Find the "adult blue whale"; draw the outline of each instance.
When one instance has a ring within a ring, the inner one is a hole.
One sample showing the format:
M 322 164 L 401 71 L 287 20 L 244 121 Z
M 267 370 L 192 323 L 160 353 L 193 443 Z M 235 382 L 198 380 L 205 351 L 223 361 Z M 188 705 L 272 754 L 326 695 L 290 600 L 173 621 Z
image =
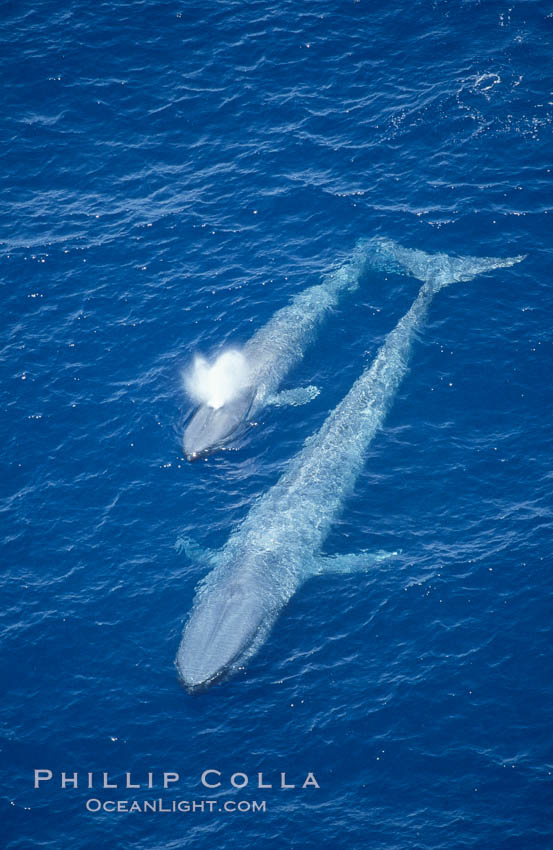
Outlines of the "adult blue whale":
M 343 293 L 355 290 L 358 286 L 368 259 L 366 243 L 358 243 L 351 257 L 335 271 L 326 276 L 322 283 L 302 291 L 293 298 L 290 304 L 276 312 L 266 325 L 259 329 L 243 347 L 242 352 L 247 370 L 247 378 L 230 398 L 222 404 L 201 403 L 195 410 L 186 424 L 183 436 L 183 451 L 188 460 L 194 460 L 222 447 L 235 436 L 248 417 L 252 417 L 267 404 L 286 405 L 298 405 L 308 402 L 319 394 L 315 386 L 302 387 L 277 393 L 278 388 L 287 374 L 301 358 L 315 331 L 338 301 Z
M 300 585 L 311 576 L 333 571 L 344 572 L 366 569 L 379 560 L 397 553 L 365 552 L 330 557 L 321 555 L 321 546 L 363 466 L 367 448 L 385 418 L 408 367 L 413 340 L 425 322 L 432 299 L 439 290 L 455 282 L 468 281 L 479 273 L 521 262 L 522 256 L 507 258 L 453 258 L 443 254 L 430 255 L 420 251 L 407 249 L 390 240 L 377 238 L 366 245 L 374 265 L 384 270 L 403 269 L 424 282 L 410 309 L 387 336 L 372 365 L 366 369 L 315 435 L 309 438 L 297 456 L 291 460 L 279 481 L 256 503 L 220 552 L 202 553 L 186 539 L 177 543 L 192 557 L 200 558 L 214 568 L 200 583 L 176 658 L 179 677 L 190 691 L 201 689 L 241 668 L 264 641 L 280 611 Z

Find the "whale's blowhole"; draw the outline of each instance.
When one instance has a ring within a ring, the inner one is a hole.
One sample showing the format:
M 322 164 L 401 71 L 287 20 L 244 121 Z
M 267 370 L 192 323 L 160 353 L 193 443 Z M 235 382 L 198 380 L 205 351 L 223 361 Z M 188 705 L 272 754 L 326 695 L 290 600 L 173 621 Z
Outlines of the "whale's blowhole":
M 184 376 L 184 383 L 186 391 L 192 400 L 198 404 L 204 404 L 216 411 L 236 398 L 250 385 L 251 377 L 249 365 L 243 352 L 237 349 L 228 349 L 221 353 L 211 362 L 201 355 L 196 355 L 191 366 Z

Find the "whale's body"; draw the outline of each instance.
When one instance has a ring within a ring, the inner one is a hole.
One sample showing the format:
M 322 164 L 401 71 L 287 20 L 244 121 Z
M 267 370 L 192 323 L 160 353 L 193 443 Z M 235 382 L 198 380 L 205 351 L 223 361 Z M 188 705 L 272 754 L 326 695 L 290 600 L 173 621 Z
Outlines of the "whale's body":
M 216 407 L 204 402 L 196 408 L 186 425 L 183 436 L 183 451 L 190 461 L 222 447 L 234 438 L 248 417 L 254 417 L 266 404 L 303 404 L 318 395 L 317 387 L 302 387 L 276 394 L 287 373 L 301 360 L 306 348 L 314 337 L 316 330 L 344 293 L 353 291 L 358 286 L 368 258 L 365 244 L 359 243 L 348 261 L 326 277 L 321 284 L 306 289 L 295 296 L 290 304 L 277 311 L 267 324 L 260 328 L 241 350 L 248 367 L 248 385 L 242 388 L 225 404 Z
M 413 340 L 425 322 L 434 294 L 453 282 L 470 280 L 476 274 L 519 262 L 522 258 L 455 258 L 409 250 L 389 240 L 375 239 L 365 244 L 372 264 L 383 269 L 403 269 L 425 282 L 410 309 L 387 336 L 373 363 L 366 369 L 315 435 L 309 438 L 300 452 L 291 460 L 279 481 L 256 503 L 220 552 L 201 556 L 214 567 L 200 584 L 179 648 L 176 663 L 181 680 L 192 691 L 206 686 L 242 667 L 263 642 L 282 608 L 301 584 L 311 576 L 328 571 L 346 572 L 369 567 L 376 560 L 390 556 L 385 553 L 363 553 L 331 557 L 320 556 L 322 545 L 362 469 L 368 447 L 385 418 L 408 367 Z M 190 551 L 190 544 L 182 540 L 182 546 Z

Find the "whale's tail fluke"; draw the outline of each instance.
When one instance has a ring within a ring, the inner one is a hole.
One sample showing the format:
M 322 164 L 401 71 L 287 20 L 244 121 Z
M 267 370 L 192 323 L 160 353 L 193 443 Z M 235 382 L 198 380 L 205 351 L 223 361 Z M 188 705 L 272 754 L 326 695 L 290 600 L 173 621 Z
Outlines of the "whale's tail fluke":
M 373 263 L 375 267 L 388 271 L 407 272 L 427 284 L 434 292 L 453 283 L 470 280 L 477 275 L 497 268 L 508 267 L 522 261 L 526 255 L 503 258 L 491 257 L 456 257 L 441 253 L 430 254 L 420 250 L 409 249 L 392 240 L 385 238 L 376 238 L 373 242 Z

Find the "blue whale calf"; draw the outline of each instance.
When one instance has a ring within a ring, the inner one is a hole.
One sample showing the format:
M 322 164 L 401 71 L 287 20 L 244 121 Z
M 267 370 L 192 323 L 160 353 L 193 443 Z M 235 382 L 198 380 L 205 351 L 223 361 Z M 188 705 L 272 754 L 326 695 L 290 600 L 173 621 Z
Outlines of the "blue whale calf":
M 302 583 L 314 575 L 368 569 L 373 564 L 398 553 L 364 552 L 329 557 L 321 554 L 322 545 L 362 469 L 368 447 L 382 425 L 408 367 L 412 343 L 425 322 L 433 298 L 443 287 L 472 279 L 475 275 L 520 262 L 524 257 L 499 258 L 455 257 L 407 249 L 392 241 L 380 238 L 366 243 L 365 249 L 375 267 L 385 270 L 404 270 L 424 282 L 410 309 L 387 336 L 372 365 L 364 371 L 338 406 L 332 411 L 319 431 L 307 440 L 299 454 L 291 459 L 279 481 L 256 503 L 219 552 L 201 552 L 191 541 L 182 539 L 176 544 L 191 557 L 213 568 L 199 584 L 176 658 L 179 677 L 190 691 L 200 690 L 241 669 L 263 643 L 283 607 Z
M 188 460 L 194 460 L 223 447 L 236 436 L 248 417 L 254 417 L 265 405 L 298 405 L 308 402 L 318 395 L 318 388 L 310 386 L 277 392 L 285 376 L 300 359 L 318 327 L 345 292 L 351 292 L 357 288 L 369 258 L 365 243 L 359 243 L 348 261 L 326 277 L 321 284 L 306 289 L 294 297 L 290 304 L 276 312 L 267 324 L 258 330 L 242 349 L 243 370 L 246 374 L 230 397 L 222 402 L 219 398 L 215 403 L 204 400 L 194 411 L 185 427 L 183 437 L 183 451 Z M 222 373 L 221 381 L 228 377 Z

